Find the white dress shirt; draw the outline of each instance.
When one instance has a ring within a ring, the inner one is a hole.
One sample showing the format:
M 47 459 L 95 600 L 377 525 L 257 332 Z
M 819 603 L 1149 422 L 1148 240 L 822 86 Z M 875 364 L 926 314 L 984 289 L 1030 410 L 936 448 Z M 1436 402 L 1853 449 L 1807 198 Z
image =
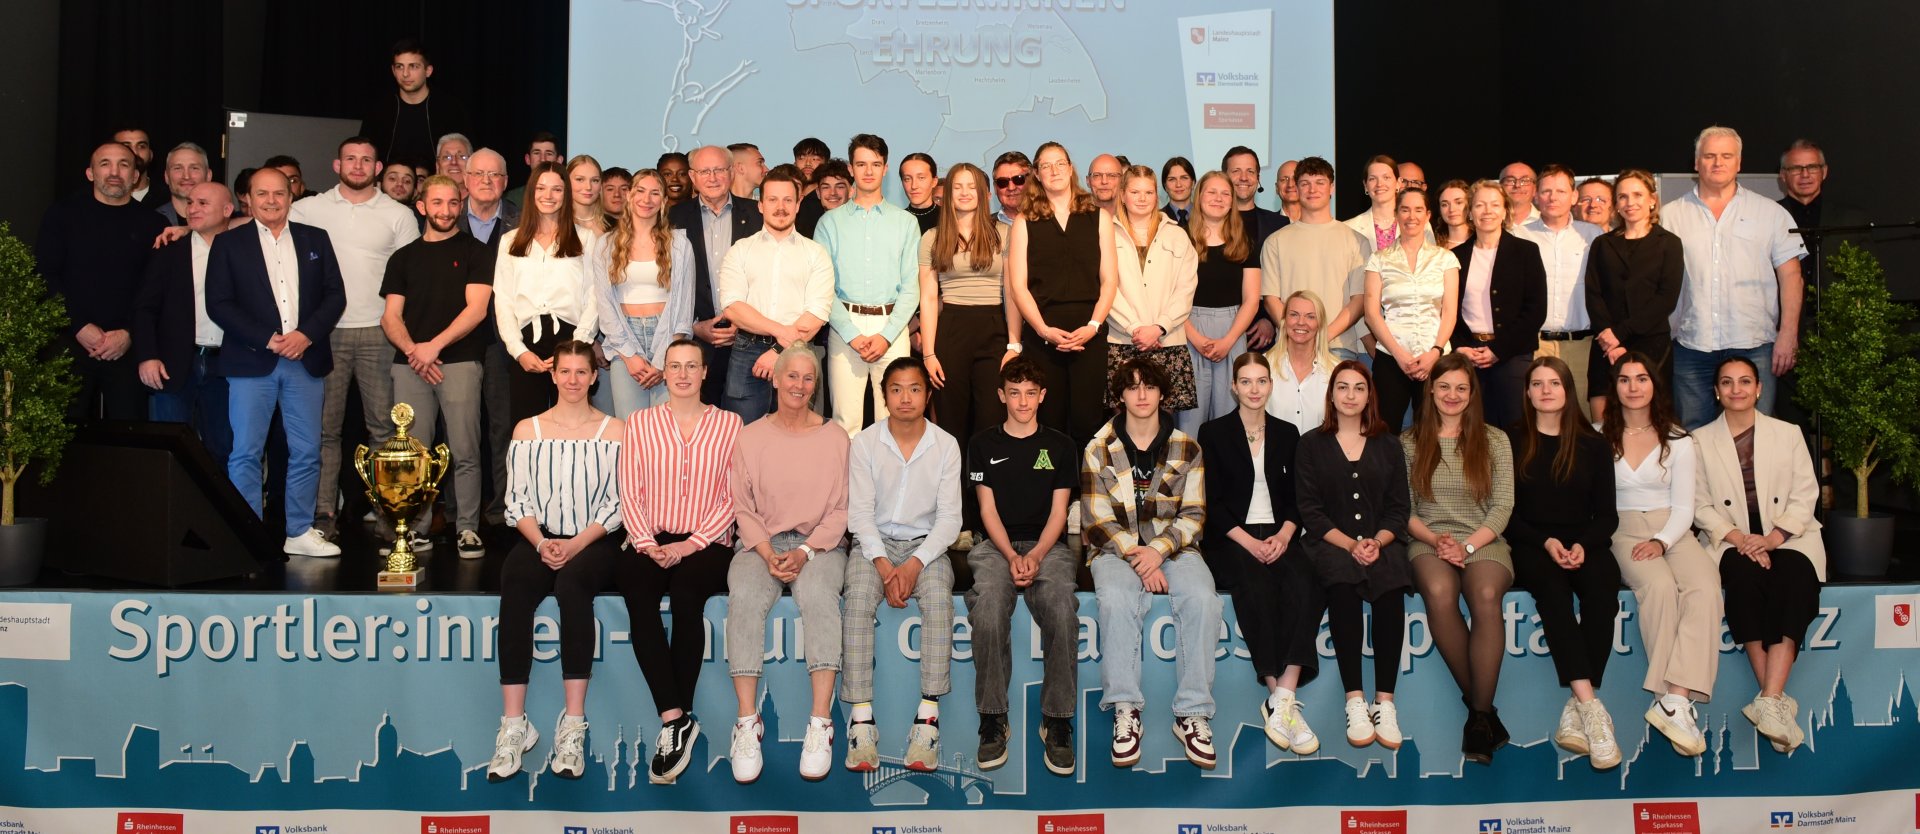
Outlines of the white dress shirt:
M 521 329 L 531 323 L 535 341 L 544 337 L 540 316 L 551 316 L 575 326 L 574 339 L 591 343 L 597 334 L 597 302 L 585 269 L 587 257 L 560 258 L 555 253 L 555 249 L 532 242 L 524 256 L 512 256 L 510 252 L 514 230 L 501 244 L 496 260 L 493 295 L 497 327 L 509 356 L 516 357 L 528 351 Z
M 1790 214 L 1776 203 L 1745 188 L 1738 187 L 1717 221 L 1696 188 L 1661 207 L 1661 226 L 1682 238 L 1685 270 L 1680 296 L 1670 320 L 1674 339 L 1690 349 L 1706 352 L 1752 348 L 1774 342 L 1780 329 L 1779 286 L 1775 268 L 1807 254 L 1800 237 L 1788 231 L 1795 226 Z
M 1469 333 L 1454 333 L 1456 343 L 1472 346 L 1475 342 L 1468 337 L 1475 333 L 1492 333 L 1494 328 L 1490 295 L 1491 276 L 1498 248 L 1481 248 L 1476 244 L 1472 252 L 1472 258 L 1463 280 L 1458 305 L 1461 322 L 1466 325 Z
M 1295 378 L 1294 370 L 1282 344 L 1267 354 L 1273 369 L 1273 384 L 1266 408 L 1268 413 L 1293 425 L 1302 435 L 1321 426 L 1324 420 L 1326 391 L 1331 382 L 1331 368 L 1322 358 L 1316 358 L 1306 378 Z
M 731 245 L 721 263 L 717 285 L 721 312 L 735 302 L 743 302 L 768 319 L 784 325 L 791 325 L 804 313 L 811 313 L 823 323 L 828 320 L 834 296 L 834 274 L 832 258 L 824 246 L 791 229 L 783 239 L 765 228 Z
M 190 233 L 192 278 L 194 287 L 195 325 L 195 343 L 197 347 L 219 348 L 223 340 L 223 330 L 212 321 L 206 310 L 205 283 L 210 253 L 211 243 L 199 233 Z
M 926 537 L 913 556 L 927 565 L 944 554 L 960 533 L 962 453 L 955 438 L 928 420 L 910 458 L 903 457 L 890 429 L 887 417 L 855 435 L 850 445 L 847 514 L 848 530 L 867 559 L 886 557 L 883 539 L 908 540 Z
M 1585 278 L 1587 255 L 1591 242 L 1604 232 L 1597 225 L 1572 219 L 1558 231 L 1547 227 L 1538 213 L 1515 230 L 1515 234 L 1536 243 L 1539 247 L 1547 279 L 1547 313 L 1541 328 L 1543 332 L 1572 332 L 1590 329 L 1590 322 L 1585 301 Z
M 369 199 L 359 203 L 348 201 L 337 186 L 312 197 L 295 202 L 289 212 L 289 220 L 321 228 L 327 232 L 333 246 L 345 288 L 346 308 L 336 328 L 378 327 L 386 303 L 379 291 L 384 278 L 387 261 L 396 250 L 420 237 L 419 227 L 412 211 L 377 190 Z
M 274 293 L 276 306 L 281 320 L 280 334 L 292 333 L 297 329 L 299 312 L 300 291 L 298 269 L 298 254 L 294 245 L 290 225 L 283 226 L 277 238 L 263 222 L 255 220 L 254 225 L 257 230 L 266 266 L 268 281 Z

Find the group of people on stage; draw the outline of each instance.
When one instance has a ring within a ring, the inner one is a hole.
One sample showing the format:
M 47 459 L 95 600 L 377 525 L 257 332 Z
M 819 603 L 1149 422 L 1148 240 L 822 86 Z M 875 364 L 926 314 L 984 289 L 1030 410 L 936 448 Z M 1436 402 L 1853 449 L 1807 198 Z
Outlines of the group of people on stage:
M 736 780 L 760 775 L 759 673 L 767 612 L 784 590 L 799 604 L 813 694 L 800 771 L 815 780 L 831 769 L 835 691 L 845 706 L 846 768 L 874 770 L 882 747 L 873 691 L 875 611 L 915 600 L 923 618 L 919 699 L 903 740 L 907 767 L 936 768 L 954 621 L 952 548 L 967 551 L 982 768 L 1006 761 L 1012 601 L 1023 591 L 1046 648 L 1040 733 L 1050 771 L 1074 773 L 1076 579 L 1084 562 L 1099 606 L 1103 708 L 1115 711 L 1111 761 L 1127 767 L 1141 755 L 1141 628 L 1153 594 L 1169 595 L 1178 641 L 1172 729 L 1193 764 L 1213 767 L 1213 654 L 1226 588 L 1234 597 L 1273 742 L 1303 755 L 1319 749 L 1298 694 L 1318 673 L 1314 637 L 1329 618 L 1351 745 L 1402 743 L 1394 699 L 1405 597 L 1416 590 L 1467 709 L 1461 752 L 1484 763 L 1509 739 L 1494 702 L 1505 643 L 1500 601 L 1516 580 L 1534 595 L 1566 700 L 1554 742 L 1608 769 L 1622 753 L 1600 690 L 1622 581 L 1635 592 L 1653 702 L 1644 716 L 1684 756 L 1706 750 L 1693 706 L 1712 697 L 1723 612 L 1760 685 L 1744 713 L 1778 751 L 1801 743 L 1798 706 L 1784 688 L 1825 579 L 1812 465 L 1799 429 L 1767 415 L 1798 343 L 1801 245 L 1789 210 L 1739 187 L 1740 137 L 1714 126 L 1696 140 L 1697 188 L 1662 205 L 1653 176 L 1632 168 L 1594 190 L 1560 165 L 1428 188 L 1418 167 L 1375 156 L 1363 177 L 1371 208 L 1343 223 L 1332 218 L 1333 167 L 1313 156 L 1280 167 L 1281 211 L 1258 208 L 1259 154 L 1236 147 L 1209 173 L 1175 157 L 1157 170 L 1102 153 L 1081 174 L 1061 144 L 940 171 L 925 153 L 899 163 L 910 206 L 884 200 L 891 151 L 880 136 L 857 134 L 837 168 L 816 139 L 771 171 L 751 144 L 687 153 L 678 191 L 666 166 L 633 171 L 609 213 L 596 160 L 534 158 L 517 215 L 505 210 L 503 158 L 443 138 L 445 170 L 422 181 L 411 210 L 381 192 L 379 142 L 360 135 L 339 143 L 336 189 L 295 202 L 293 177 L 269 165 L 244 182 L 251 221 L 229 228 L 234 196 L 214 181 L 173 194 L 186 239 L 145 254 L 150 241 L 182 236 L 129 194 L 139 157 L 119 140 L 93 152 L 90 191 L 54 207 L 41 234 L 40 264 L 69 303 L 84 415 L 192 420 L 258 513 L 264 450 L 276 410 L 287 445 L 287 552 L 328 556 L 347 388 L 358 384 L 370 435 L 384 440 L 389 403 L 411 402 L 424 437 L 441 421 L 454 457 L 453 501 L 461 555 L 478 555 L 488 463 L 515 540 L 501 571 L 502 720 L 488 777 L 510 778 L 540 738 L 524 714 L 535 607 L 550 594 L 560 600 L 566 704 L 548 762 L 557 775 L 582 776 L 595 593 L 618 587 L 634 620 L 633 645 L 662 721 L 649 778 L 671 783 L 689 763 L 703 631 L 659 616 L 698 617 L 707 597 L 728 593 L 727 659 L 739 705 L 728 748 Z M 844 176 L 851 194 L 829 206 L 823 174 Z

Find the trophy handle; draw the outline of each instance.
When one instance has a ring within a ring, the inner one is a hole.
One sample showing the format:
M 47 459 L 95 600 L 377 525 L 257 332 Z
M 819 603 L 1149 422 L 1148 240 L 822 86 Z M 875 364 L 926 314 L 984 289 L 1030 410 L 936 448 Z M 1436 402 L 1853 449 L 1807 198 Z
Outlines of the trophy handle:
M 436 446 L 433 451 L 434 455 L 430 460 L 430 479 L 427 485 L 429 489 L 437 490 L 440 483 L 449 472 L 451 462 L 449 447 L 443 443 Z
M 352 458 L 355 470 L 371 494 L 374 489 L 374 485 L 368 471 L 368 459 L 370 450 L 368 446 L 362 444 L 357 446 Z

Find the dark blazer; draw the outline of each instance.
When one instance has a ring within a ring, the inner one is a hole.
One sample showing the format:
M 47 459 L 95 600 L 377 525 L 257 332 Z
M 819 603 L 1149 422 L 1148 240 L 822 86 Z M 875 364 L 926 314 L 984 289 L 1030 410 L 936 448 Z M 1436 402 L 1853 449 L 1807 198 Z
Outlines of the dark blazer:
M 1611 330 L 1622 343 L 1633 347 L 1649 336 L 1666 336 L 1670 333 L 1669 318 L 1676 307 L 1684 278 L 1684 250 L 1679 237 L 1655 224 L 1646 238 L 1629 241 L 1618 231 L 1599 236 L 1590 245 L 1585 280 L 1586 305 L 1594 331 Z
M 135 304 L 131 351 L 135 361 L 161 360 L 168 376 L 162 390 L 176 393 L 189 382 L 195 348 L 196 315 L 191 236 L 173 242 L 149 258 Z M 218 374 L 217 359 L 209 363 L 210 371 Z
M 1203 553 L 1225 555 L 1228 531 L 1245 524 L 1253 489 L 1253 463 L 1245 432 L 1237 411 L 1204 423 L 1197 431 L 1202 451 L 1209 513 L 1203 531 Z M 1301 519 L 1295 498 L 1294 457 L 1300 434 L 1293 425 L 1270 415 L 1265 415 L 1266 439 L 1263 449 L 1263 462 L 1271 509 L 1276 524 L 1293 521 L 1298 529 Z M 1237 560 L 1208 558 L 1218 584 L 1229 587 L 1239 579 Z
M 1497 359 L 1503 360 L 1534 352 L 1538 346 L 1540 329 L 1546 315 L 1546 275 L 1537 244 L 1503 230 L 1496 251 L 1496 257 L 1489 283 L 1495 340 L 1485 345 L 1474 340 L 1458 309 L 1454 321 L 1452 344 L 1457 347 L 1490 347 Z M 1475 241 L 1471 238 L 1452 250 L 1460 263 L 1462 299 L 1457 308 L 1464 310 L 1466 282 Z
M 695 279 L 694 320 L 699 321 L 714 319 L 718 314 L 714 302 L 713 280 L 718 276 L 709 275 L 700 199 L 696 196 L 668 210 L 671 228 L 683 229 L 694 253 Z M 732 241 L 737 242 L 760 231 L 764 225 L 756 199 L 732 197 Z
M 224 331 L 220 368 L 222 375 L 232 377 L 255 377 L 270 374 L 280 358 L 266 348 L 269 339 L 281 329 L 278 309 L 274 299 L 259 238 L 259 224 L 257 220 L 216 236 L 210 255 L 206 284 L 208 314 Z M 292 235 L 299 273 L 299 309 L 296 329 L 313 342 L 300 361 L 309 374 L 322 378 L 333 369 L 329 335 L 344 311 L 346 301 L 342 277 L 327 232 L 316 227 L 288 222 L 288 233 Z
M 516 229 L 521 215 L 521 207 L 502 199 L 496 214 L 496 222 L 492 237 L 485 243 L 496 257 L 501 247 L 501 240 L 510 232 Z M 468 213 L 462 210 L 457 223 L 459 229 L 478 239 L 472 227 Z

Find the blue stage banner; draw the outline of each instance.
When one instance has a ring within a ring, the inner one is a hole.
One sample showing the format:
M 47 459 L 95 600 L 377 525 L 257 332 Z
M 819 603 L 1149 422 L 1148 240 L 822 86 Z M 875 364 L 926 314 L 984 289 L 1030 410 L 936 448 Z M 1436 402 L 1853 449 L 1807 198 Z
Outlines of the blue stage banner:
M 1320 639 L 1323 674 L 1300 693 L 1324 747 L 1308 758 L 1277 750 L 1261 732 L 1256 684 L 1229 606 L 1215 646 L 1218 768 L 1206 773 L 1186 763 L 1171 731 L 1174 629 L 1163 598 L 1153 606 L 1145 649 L 1145 754 L 1138 767 L 1117 769 L 1107 759 L 1112 714 L 1099 710 L 1100 657 L 1094 598 L 1081 595 L 1079 770 L 1064 779 L 1045 770 L 1037 737 L 1041 667 L 1038 634 L 1023 610 L 1015 612 L 1011 761 L 990 773 L 977 768 L 971 634 L 963 613 L 955 639 L 954 692 L 942 701 L 943 760 L 935 773 L 900 767 L 916 694 L 920 620 L 913 609 L 882 609 L 877 641 L 882 768 L 866 775 L 843 771 L 844 733 L 836 733 L 835 771 L 822 783 L 803 782 L 796 772 L 809 697 L 800 621 L 789 599 L 776 606 L 766 647 L 765 773 L 754 786 L 735 785 L 725 757 L 735 704 L 724 658 L 725 599 L 712 600 L 701 623 L 709 648 L 696 702 L 704 726 L 692 765 L 674 786 L 649 785 L 644 773 L 660 723 L 630 652 L 627 612 L 614 596 L 599 600 L 587 778 L 572 782 L 541 773 L 561 707 L 556 610 L 541 608 L 528 713 L 543 735 L 523 775 L 495 785 L 484 776 L 499 715 L 494 597 L 92 592 L 0 593 L 0 834 L 115 832 L 558 834 L 855 832 L 859 834 L 1324 832 L 1501 834 L 1749 832 L 1798 829 L 1902 834 L 1920 829 L 1920 725 L 1910 679 L 1920 664 L 1920 585 L 1828 587 L 1788 691 L 1799 700 L 1808 743 L 1790 756 L 1775 753 L 1738 711 L 1757 691 L 1747 659 L 1724 635 L 1716 697 L 1699 709 L 1710 747 L 1702 758 L 1682 758 L 1640 718 L 1649 701 L 1631 594 L 1624 598 L 1602 696 L 1616 719 L 1625 762 L 1601 773 L 1549 742 L 1563 700 L 1529 595 L 1512 593 L 1505 602 L 1506 660 L 1497 702 L 1515 740 L 1487 767 L 1464 762 L 1458 751 L 1464 708 L 1413 599 L 1398 691 L 1405 745 L 1397 751 L 1345 744 L 1341 690 L 1324 627 Z

